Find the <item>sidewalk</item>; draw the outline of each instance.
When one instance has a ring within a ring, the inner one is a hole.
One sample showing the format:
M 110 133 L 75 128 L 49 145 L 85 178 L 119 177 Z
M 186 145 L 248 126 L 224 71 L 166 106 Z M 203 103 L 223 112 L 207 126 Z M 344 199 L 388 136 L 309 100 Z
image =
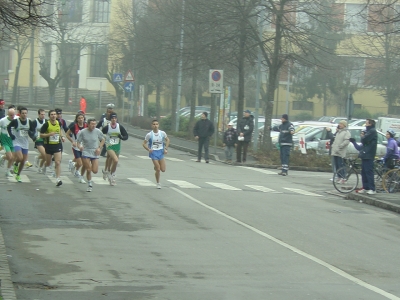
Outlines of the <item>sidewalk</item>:
M 354 192 L 349 194 L 341 194 L 335 191 L 329 193 L 346 199 L 364 203 L 375 206 L 398 213 L 400 213 L 400 193 L 378 193 L 375 195 L 358 194 Z M 170 140 L 170 147 L 182 151 L 197 155 L 198 143 L 194 141 L 191 141 L 180 138 L 169 136 Z M 223 149 L 219 147 L 214 148 L 214 139 L 210 143 L 209 151 L 211 159 L 224 163 L 225 159 L 225 154 Z M 130 135 L 143 140 L 145 136 L 150 130 L 145 130 L 125 124 L 127 130 Z M 259 164 L 255 158 L 251 156 L 248 156 L 246 165 L 248 166 L 262 168 L 272 168 L 276 169 L 276 166 L 268 166 Z M 291 166 L 291 170 L 308 171 L 323 171 L 321 170 L 313 170 L 302 167 Z

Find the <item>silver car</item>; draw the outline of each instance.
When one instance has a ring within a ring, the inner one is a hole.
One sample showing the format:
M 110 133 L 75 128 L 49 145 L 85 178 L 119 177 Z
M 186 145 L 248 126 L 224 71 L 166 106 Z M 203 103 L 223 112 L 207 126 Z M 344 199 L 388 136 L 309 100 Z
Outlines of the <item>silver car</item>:
M 330 141 L 327 137 L 327 132 L 325 128 L 317 147 L 317 153 L 321 155 L 329 155 Z M 377 151 L 376 156 L 383 157 L 386 153 L 386 149 L 387 141 L 386 137 L 383 133 L 378 131 L 378 140 Z M 351 137 L 355 139 L 357 143 L 361 143 L 360 135 L 362 130 L 365 130 L 365 127 L 361 126 L 351 126 L 347 129 L 351 132 Z M 355 149 L 354 144 L 350 143 L 347 150 L 347 157 L 357 157 L 359 152 Z M 334 134 L 336 131 L 336 127 L 330 128 Z

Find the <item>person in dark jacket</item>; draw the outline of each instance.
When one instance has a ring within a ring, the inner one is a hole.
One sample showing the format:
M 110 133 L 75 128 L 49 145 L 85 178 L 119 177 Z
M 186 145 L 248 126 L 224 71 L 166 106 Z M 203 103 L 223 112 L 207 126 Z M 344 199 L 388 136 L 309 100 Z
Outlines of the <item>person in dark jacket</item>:
M 250 142 L 252 138 L 252 134 L 254 129 L 254 116 L 252 115 L 250 110 L 246 110 L 245 109 L 243 118 L 238 122 L 237 127 L 238 139 L 236 152 L 237 156 L 237 163 L 246 162 L 247 154 L 247 150 Z M 243 157 L 242 154 L 242 148 L 243 150 Z
M 234 123 L 233 122 L 229 122 L 228 124 L 228 128 L 225 132 L 223 138 L 223 145 L 225 148 L 226 162 L 228 163 L 232 162 L 232 158 L 235 147 L 237 144 L 237 136 L 238 138 L 237 130 L 233 127 Z
M 375 120 L 367 119 L 366 122 L 366 131 L 364 135 L 361 135 L 361 145 L 357 144 L 354 138 L 349 138 L 350 141 L 359 152 L 359 157 L 362 161 L 362 168 L 361 172 L 363 187 L 361 190 L 358 190 L 358 193 L 366 193 L 371 195 L 376 194 L 375 188 L 374 175 L 374 161 L 377 149 L 377 142 L 378 138 L 376 129 L 375 128 Z
M 281 118 L 282 124 L 278 126 L 273 126 L 272 130 L 280 132 L 278 141 L 280 146 L 280 155 L 282 170 L 278 175 L 287 176 L 289 167 L 290 150 L 292 146 L 293 142 L 292 136 L 295 132 L 293 124 L 289 122 L 287 114 L 283 114 Z
M 2 99 L 0 99 L 0 119 L 5 117 L 6 114 L 5 113 L 4 104 L 5 106 L 5 101 Z
M 205 152 L 204 156 L 206 163 L 209 163 L 209 140 L 212 135 L 213 135 L 214 131 L 214 126 L 212 122 L 208 119 L 207 120 L 208 114 L 207 112 L 203 112 L 199 121 L 197 121 L 194 127 L 193 132 L 194 135 L 196 140 L 198 140 L 198 157 L 197 162 L 201 162 L 202 151 L 203 145 L 204 147 L 204 152 Z

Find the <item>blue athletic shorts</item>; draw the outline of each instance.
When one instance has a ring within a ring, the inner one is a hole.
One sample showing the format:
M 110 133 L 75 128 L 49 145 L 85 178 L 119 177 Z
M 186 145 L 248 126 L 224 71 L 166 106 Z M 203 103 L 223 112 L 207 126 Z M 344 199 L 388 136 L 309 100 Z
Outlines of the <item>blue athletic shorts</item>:
M 82 156 L 82 152 L 73 148 L 72 147 L 73 153 L 75 158 L 81 158 Z
M 164 157 L 164 149 L 159 149 L 161 150 L 153 150 L 150 154 L 149 152 L 149 157 L 153 160 L 162 160 Z
M 30 149 L 26 149 L 19 147 L 21 146 L 14 146 L 14 152 L 15 152 L 21 151 L 22 153 L 22 154 L 26 155 L 28 154 L 28 150 Z

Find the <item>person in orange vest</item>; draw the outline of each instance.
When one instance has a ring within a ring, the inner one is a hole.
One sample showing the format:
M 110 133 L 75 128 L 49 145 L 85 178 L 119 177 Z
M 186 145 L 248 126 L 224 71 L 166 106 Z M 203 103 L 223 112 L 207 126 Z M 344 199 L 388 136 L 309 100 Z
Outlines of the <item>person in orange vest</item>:
M 84 96 L 81 96 L 80 103 L 80 110 L 83 111 L 84 114 L 86 114 L 86 100 Z

